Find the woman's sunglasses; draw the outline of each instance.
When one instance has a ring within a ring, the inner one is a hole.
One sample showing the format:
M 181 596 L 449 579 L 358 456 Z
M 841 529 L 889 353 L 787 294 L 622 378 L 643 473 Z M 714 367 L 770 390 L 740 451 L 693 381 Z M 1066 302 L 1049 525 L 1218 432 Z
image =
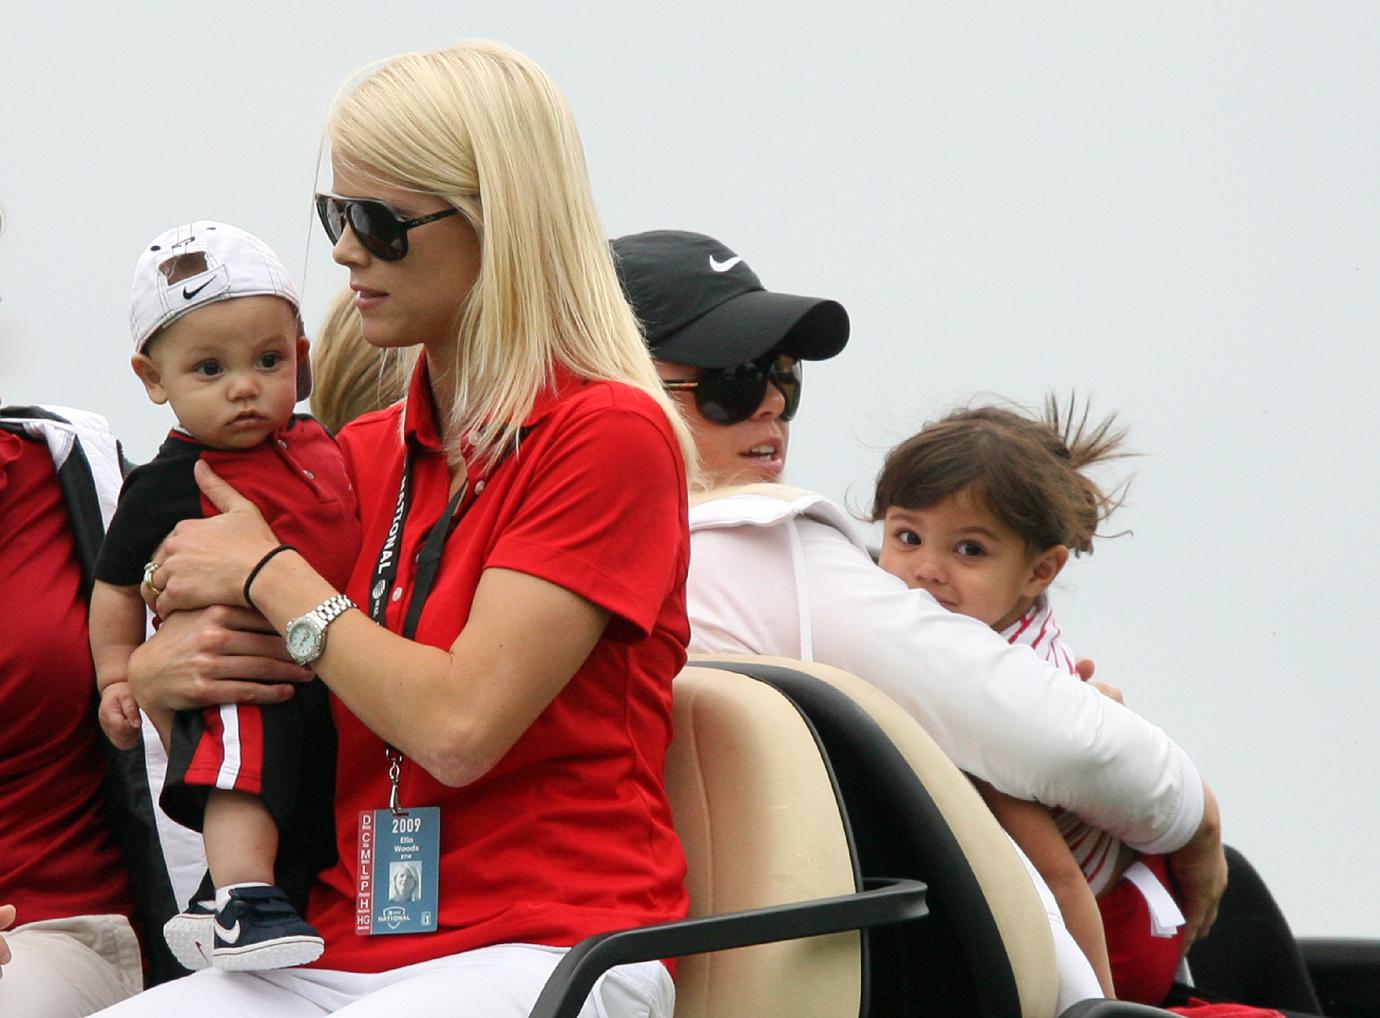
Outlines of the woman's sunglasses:
M 750 418 L 762 404 L 769 382 L 777 388 L 784 400 L 784 407 L 779 416 L 782 421 L 791 421 L 798 409 L 801 395 L 802 373 L 800 362 L 788 355 L 772 354 L 757 360 L 733 367 L 717 369 L 702 369 L 697 379 L 663 379 L 663 387 L 668 391 L 693 390 L 697 409 L 707 420 L 726 425 L 736 424 Z
M 459 214 L 459 210 L 453 207 L 434 213 L 406 220 L 394 207 L 375 199 L 346 198 L 326 193 L 316 194 L 316 208 L 324 228 L 333 245 L 338 243 L 348 224 L 362 246 L 373 255 L 385 261 L 399 261 L 408 254 L 408 230 L 440 219 Z

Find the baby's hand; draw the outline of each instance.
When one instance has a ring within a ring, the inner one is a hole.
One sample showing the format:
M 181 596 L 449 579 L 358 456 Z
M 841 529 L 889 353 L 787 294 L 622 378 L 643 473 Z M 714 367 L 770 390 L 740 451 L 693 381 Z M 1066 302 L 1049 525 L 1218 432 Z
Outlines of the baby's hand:
M 130 749 L 138 745 L 141 737 L 141 718 L 139 709 L 128 682 L 116 682 L 102 690 L 98 716 L 100 724 L 109 741 L 118 749 Z

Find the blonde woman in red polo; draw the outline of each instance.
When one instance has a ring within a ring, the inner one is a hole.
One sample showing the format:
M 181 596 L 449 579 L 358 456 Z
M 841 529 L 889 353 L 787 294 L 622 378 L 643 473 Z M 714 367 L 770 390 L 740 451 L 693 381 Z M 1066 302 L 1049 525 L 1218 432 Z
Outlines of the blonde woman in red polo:
M 367 342 L 381 348 L 420 346 L 423 352 L 403 403 L 358 419 L 339 436 L 360 498 L 364 550 L 345 591 L 336 590 L 280 543 L 248 502 L 204 468 L 197 477 L 223 514 L 179 528 L 157 554 L 160 615 L 212 605 L 254 607 L 332 690 L 340 748 L 336 798 L 339 862 L 321 875 L 306 914 L 327 944 L 314 968 L 188 977 L 109 1014 L 226 1016 L 246 1008 L 282 1016 L 417 1014 L 525 1015 L 564 949 L 595 932 L 684 916 L 684 865 L 661 779 L 670 726 L 670 682 L 685 660 L 686 463 L 694 460 L 687 433 L 662 391 L 619 286 L 592 201 L 576 131 L 562 98 L 531 60 L 480 41 L 391 61 L 342 100 L 328 124 L 334 180 L 317 207 L 352 287 Z M 160 722 L 187 700 L 283 695 L 189 671 L 185 649 L 210 632 L 248 637 L 215 621 L 245 617 L 223 609 L 159 636 L 130 670 L 137 697 Z M 587 1014 L 671 1016 L 675 996 L 667 967 L 654 962 L 615 970 L 598 985 Z M 416 863 L 422 900 L 388 902 L 389 866 Z M 241 639 L 237 664 L 285 677 L 268 645 Z

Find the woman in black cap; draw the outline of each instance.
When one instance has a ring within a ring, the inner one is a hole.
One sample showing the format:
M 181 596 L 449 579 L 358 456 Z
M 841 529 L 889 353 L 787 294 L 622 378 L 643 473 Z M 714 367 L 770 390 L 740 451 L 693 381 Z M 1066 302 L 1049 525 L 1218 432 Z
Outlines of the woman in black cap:
M 666 389 L 677 396 L 691 426 L 702 466 L 711 486 L 780 479 L 787 451 L 790 423 L 799 404 L 803 360 L 823 360 L 837 355 L 848 341 L 849 323 L 845 309 L 835 301 L 767 291 L 745 262 L 711 237 L 680 231 L 654 231 L 621 237 L 612 244 L 624 288 L 638 317 Z
M 706 492 L 693 501 L 690 514 L 692 553 L 687 592 L 692 651 L 779 655 L 841 667 L 873 682 L 917 718 L 959 767 L 1020 798 L 1040 800 L 1084 816 L 1141 850 L 1168 854 L 1184 897 L 1186 942 L 1208 932 L 1226 882 L 1216 800 L 1189 758 L 1162 731 L 1076 679 L 1051 668 L 973 620 L 949 613 L 923 591 L 913 591 L 875 567 L 844 513 L 822 496 L 775 484 L 785 464 L 789 421 L 800 404 L 799 360 L 834 357 L 848 341 L 848 316 L 836 302 L 768 292 L 735 251 L 704 235 L 662 230 L 614 240 L 615 262 L 661 375 L 695 433 Z M 1060 955 L 1061 1009 L 1078 998 L 1101 996 L 1091 968 L 1068 935 L 1051 897 L 1046 902 Z

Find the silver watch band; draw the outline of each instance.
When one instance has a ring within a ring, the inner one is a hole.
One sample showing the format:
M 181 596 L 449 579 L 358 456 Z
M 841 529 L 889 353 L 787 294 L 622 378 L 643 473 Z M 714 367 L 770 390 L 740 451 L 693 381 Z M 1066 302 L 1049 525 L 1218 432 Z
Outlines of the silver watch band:
M 319 619 L 323 626 L 327 625 L 344 612 L 356 606 L 350 598 L 343 594 L 337 593 L 307 613 Z

